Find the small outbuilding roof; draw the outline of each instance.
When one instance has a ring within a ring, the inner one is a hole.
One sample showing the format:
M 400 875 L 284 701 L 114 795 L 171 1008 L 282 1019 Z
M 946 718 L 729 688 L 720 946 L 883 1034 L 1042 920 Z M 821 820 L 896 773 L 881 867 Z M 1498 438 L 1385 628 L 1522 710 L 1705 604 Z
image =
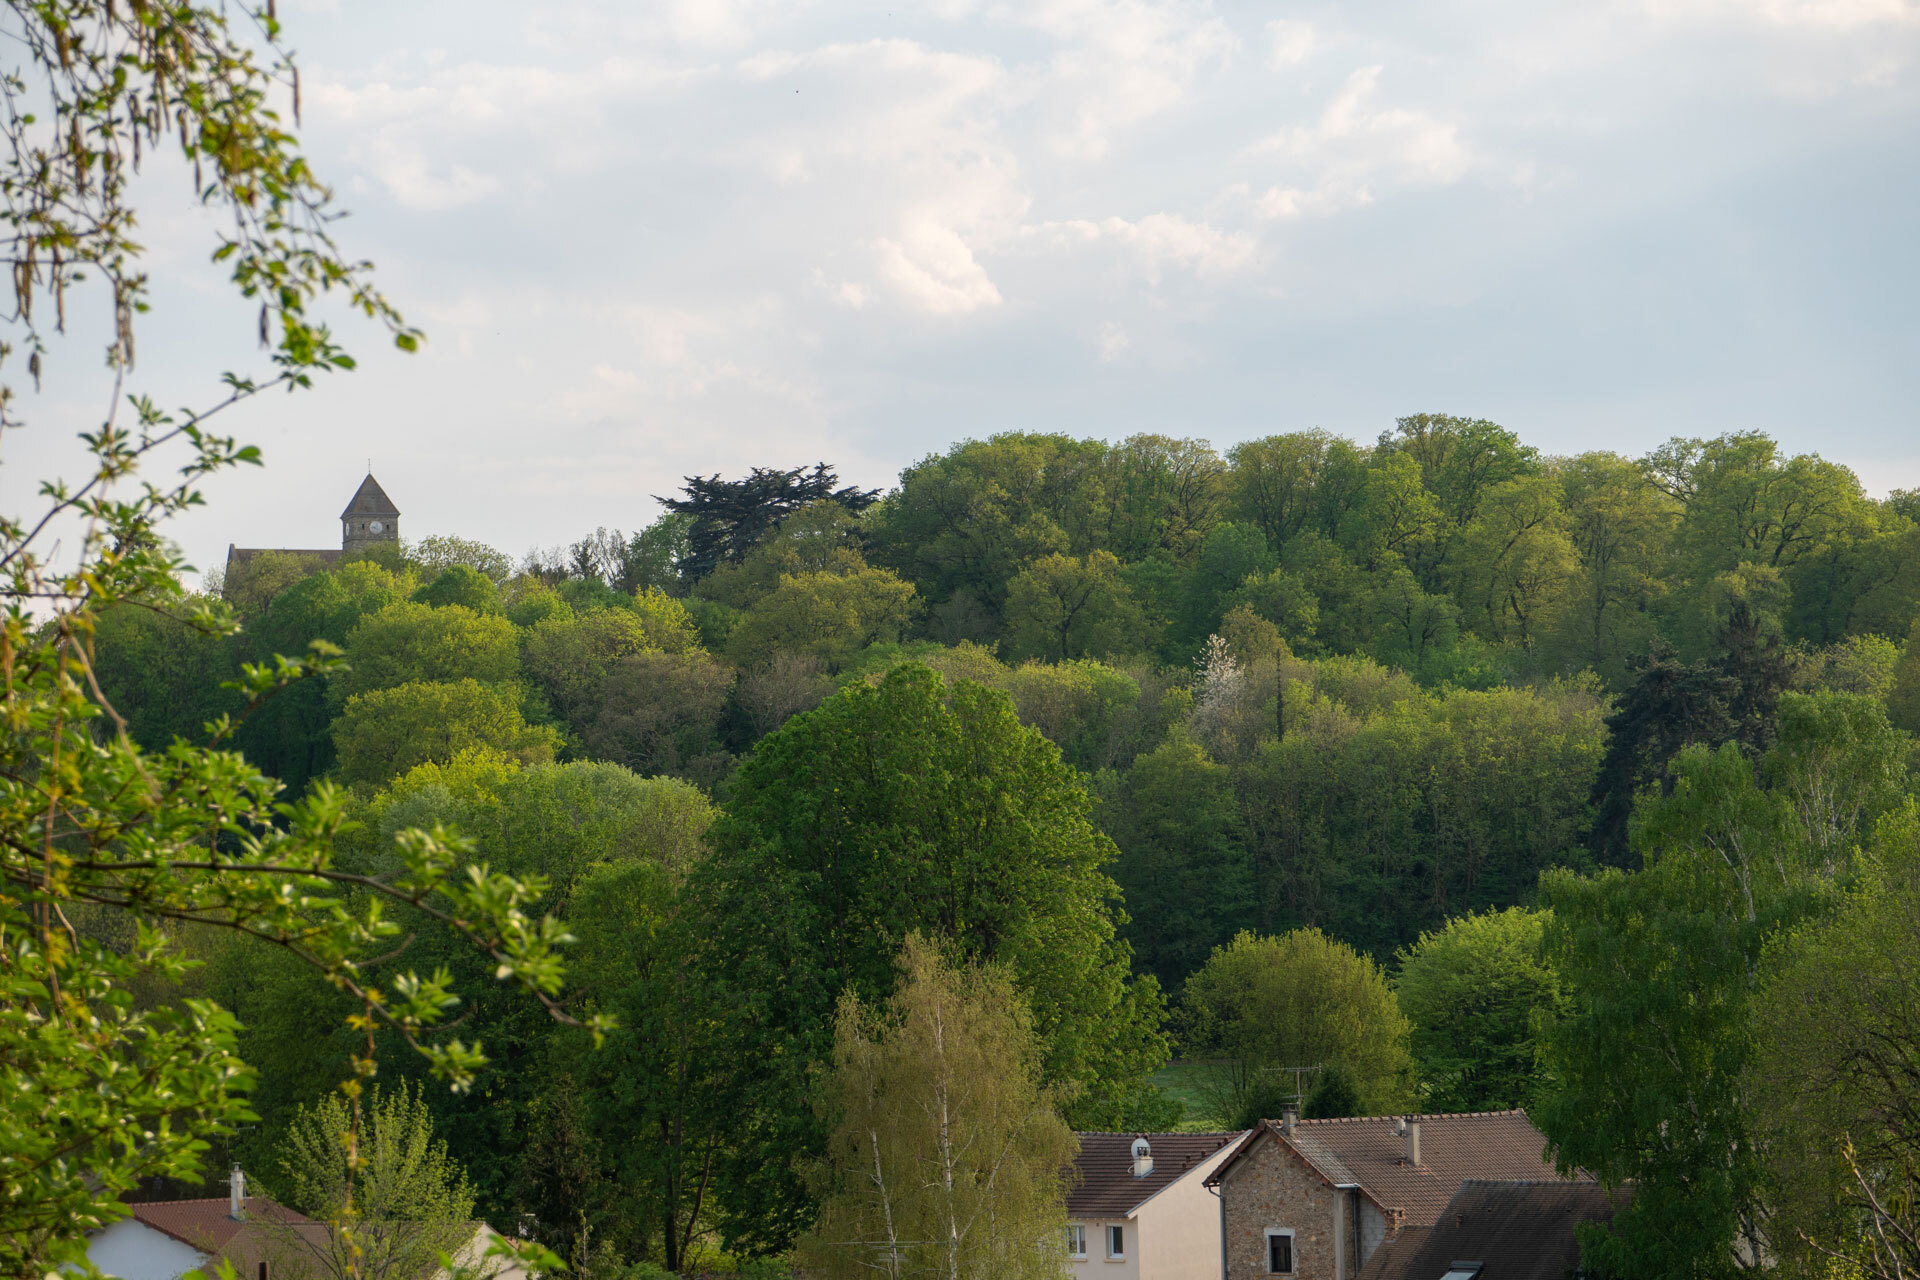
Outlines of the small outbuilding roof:
M 1074 1164 L 1075 1179 L 1067 1198 L 1068 1215 L 1077 1218 L 1120 1218 L 1130 1216 L 1139 1206 L 1244 1135 L 1240 1132 L 1144 1134 L 1080 1132 L 1080 1150 Z M 1132 1145 L 1139 1138 L 1147 1139 L 1153 1168 L 1145 1176 L 1134 1177 Z
M 1584 1222 L 1608 1222 L 1627 1199 L 1625 1191 L 1609 1193 L 1592 1180 L 1555 1180 L 1549 1181 L 1468 1180 L 1461 1185 L 1430 1230 L 1403 1233 L 1403 1238 L 1378 1249 L 1361 1272 L 1360 1280 L 1441 1280 L 1450 1273 L 1470 1272 L 1476 1280 L 1562 1280 L 1577 1273 L 1580 1257 L 1575 1227 Z

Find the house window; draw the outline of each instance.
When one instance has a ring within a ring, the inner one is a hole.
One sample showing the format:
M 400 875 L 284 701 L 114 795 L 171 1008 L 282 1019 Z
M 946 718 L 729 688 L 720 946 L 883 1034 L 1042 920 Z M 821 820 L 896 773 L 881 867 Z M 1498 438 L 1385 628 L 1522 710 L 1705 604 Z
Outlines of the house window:
M 1086 1227 L 1082 1224 L 1069 1224 L 1066 1229 L 1069 1257 L 1076 1259 L 1084 1259 L 1087 1255 Z
M 1120 1260 L 1125 1258 L 1124 1226 L 1115 1224 L 1108 1227 L 1108 1244 L 1107 1257 L 1112 1260 Z
M 1294 1245 L 1294 1231 L 1290 1229 L 1268 1228 L 1266 1232 L 1267 1260 L 1267 1273 L 1278 1275 L 1289 1275 L 1295 1272 Z

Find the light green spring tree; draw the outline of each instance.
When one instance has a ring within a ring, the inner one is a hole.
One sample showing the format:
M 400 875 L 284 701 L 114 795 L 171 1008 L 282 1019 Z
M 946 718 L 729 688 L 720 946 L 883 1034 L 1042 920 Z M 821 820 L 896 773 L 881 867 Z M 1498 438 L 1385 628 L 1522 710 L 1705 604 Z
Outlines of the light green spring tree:
M 266 1227 L 284 1252 L 329 1280 L 408 1280 L 433 1271 L 441 1254 L 456 1255 L 474 1234 L 474 1191 L 464 1171 L 449 1157 L 445 1142 L 435 1139 L 431 1114 L 419 1088 L 402 1083 L 397 1089 L 371 1088 L 357 1120 L 346 1097 L 333 1093 L 302 1109 L 290 1127 L 280 1171 L 281 1193 L 288 1205 L 322 1222 L 341 1222 L 350 1212 L 356 1221 L 353 1232 L 300 1232 L 286 1225 Z M 359 1169 L 349 1167 L 348 1150 L 357 1137 Z
M 1377 963 L 1312 927 L 1275 937 L 1242 932 L 1227 945 L 1216 948 L 1204 966 L 1188 980 L 1183 995 L 1185 1052 L 1213 1060 L 1218 1068 L 1210 1087 L 1216 1115 L 1233 1120 L 1275 1118 L 1281 1103 L 1311 1092 L 1324 1074 L 1332 1071 L 1350 1086 L 1361 1115 L 1388 1112 L 1401 1106 L 1410 1094 L 1409 1028 Z
M 833 1130 L 821 1169 L 820 1217 L 798 1248 L 808 1273 L 830 1278 L 938 1276 L 948 1280 L 1054 1280 L 1065 1266 L 1065 1171 L 1078 1146 L 1041 1082 L 1041 1046 L 1025 1003 L 1008 977 L 992 967 L 956 967 L 933 945 L 913 933 L 901 952 L 901 983 L 885 1009 L 870 1009 L 849 991 L 836 1014 L 833 1064 L 824 1094 Z

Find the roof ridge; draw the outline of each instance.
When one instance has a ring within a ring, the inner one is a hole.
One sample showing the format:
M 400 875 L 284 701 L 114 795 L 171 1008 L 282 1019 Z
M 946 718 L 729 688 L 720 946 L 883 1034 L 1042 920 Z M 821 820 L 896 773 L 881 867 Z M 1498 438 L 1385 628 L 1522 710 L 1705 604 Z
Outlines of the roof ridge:
M 1295 1121 L 1296 1125 L 1356 1124 L 1377 1121 L 1411 1120 L 1418 1121 L 1526 1115 L 1523 1108 L 1447 1113 L 1395 1113 L 1371 1116 L 1300 1118 Z M 1263 1123 L 1278 1124 L 1278 1120 L 1267 1120 Z
M 1250 1131 L 1247 1130 L 1215 1131 L 1173 1131 L 1158 1133 L 1147 1131 L 1096 1130 L 1084 1131 L 1075 1130 L 1076 1136 L 1087 1137 L 1161 1137 L 1184 1138 L 1217 1137 L 1235 1137 Z

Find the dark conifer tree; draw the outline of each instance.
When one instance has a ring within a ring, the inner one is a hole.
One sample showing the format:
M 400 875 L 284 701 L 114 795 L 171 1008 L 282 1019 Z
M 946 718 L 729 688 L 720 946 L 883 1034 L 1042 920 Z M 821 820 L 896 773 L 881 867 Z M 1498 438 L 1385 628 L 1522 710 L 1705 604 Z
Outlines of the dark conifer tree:
M 811 502 L 831 499 L 856 515 L 875 501 L 880 491 L 838 486 L 836 473 L 823 461 L 810 470 L 802 467 L 785 470 L 756 467 L 744 480 L 726 481 L 717 476 L 685 476 L 684 498 L 657 498 L 669 511 L 693 517 L 687 533 L 687 551 L 679 567 L 684 581 L 697 582 L 725 562 L 739 562 L 754 545 L 788 515 Z

